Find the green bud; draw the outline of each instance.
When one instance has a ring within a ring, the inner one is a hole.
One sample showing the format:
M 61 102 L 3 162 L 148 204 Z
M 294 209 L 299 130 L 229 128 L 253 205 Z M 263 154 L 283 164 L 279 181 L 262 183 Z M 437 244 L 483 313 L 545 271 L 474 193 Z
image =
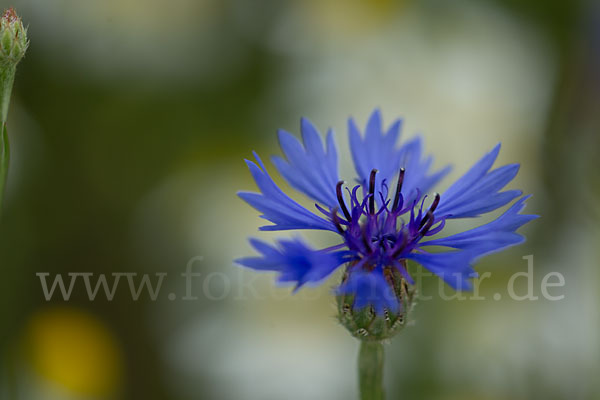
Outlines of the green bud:
M 338 313 L 338 320 L 355 337 L 361 340 L 370 341 L 380 341 L 392 338 L 406 326 L 409 314 L 413 307 L 415 302 L 416 288 L 408 284 L 396 269 L 390 268 L 386 268 L 386 278 L 392 286 L 401 306 L 398 313 L 394 313 L 386 309 L 382 315 L 377 315 L 371 306 L 360 309 L 353 309 L 353 295 L 341 295 L 337 296 Z M 344 275 L 343 281 L 347 280 L 347 274 Z
M 1 205 L 4 189 L 7 177 L 9 162 L 9 146 L 6 125 L 12 89 L 16 72 L 16 66 L 23 57 L 28 47 L 27 31 L 24 27 L 21 20 L 13 9 L 9 8 L 2 15 L 0 19 L 0 205 Z
M 29 44 L 27 37 L 27 30 L 23 25 L 21 20 L 13 9 L 11 8 L 5 11 L 0 20 L 0 39 L 1 43 L 0 48 L 0 64 L 5 67 L 8 66 L 16 66 L 23 57 Z

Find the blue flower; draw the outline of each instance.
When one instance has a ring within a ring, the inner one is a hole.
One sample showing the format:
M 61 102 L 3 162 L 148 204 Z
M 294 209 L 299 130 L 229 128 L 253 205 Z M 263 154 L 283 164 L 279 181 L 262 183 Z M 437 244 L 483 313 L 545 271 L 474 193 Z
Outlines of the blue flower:
M 363 136 L 352 119 L 348 122 L 350 148 L 357 175 L 355 186 L 347 186 L 339 179 L 337 151 L 332 132 L 328 131 L 324 145 L 318 130 L 306 119 L 301 120 L 302 143 L 287 131 L 279 131 L 279 142 L 285 157 L 273 157 L 272 161 L 279 172 L 291 186 L 315 201 L 316 212 L 310 211 L 285 194 L 273 181 L 260 158 L 254 153 L 257 162 L 245 160 L 261 193 L 240 192 L 238 196 L 262 213 L 262 217 L 273 224 L 259 228 L 263 230 L 315 229 L 332 231 L 339 236 L 341 244 L 325 249 L 313 249 L 299 239 L 279 240 L 276 247 L 252 238 L 251 244 L 261 255 L 235 260 L 240 264 L 254 269 L 278 272 L 280 283 L 292 283 L 298 288 L 306 284 L 319 284 L 341 265 L 347 265 L 345 279 L 336 290 L 337 295 L 354 295 L 354 307 L 360 309 L 370 305 L 377 314 L 383 314 L 384 310 L 397 311 L 401 304 L 394 291 L 393 277 L 400 276 L 410 284 L 415 284 L 407 269 L 407 260 L 412 260 L 437 275 L 455 290 L 470 290 L 472 278 L 478 276 L 471 266 L 481 257 L 523 242 L 525 238 L 515 230 L 538 216 L 521 213 L 529 196 L 521 197 L 501 215 L 491 222 L 463 232 L 445 237 L 431 238 L 443 232 L 446 222 L 453 219 L 477 217 L 506 205 L 523 194 L 518 190 L 501 190 L 517 175 L 519 164 L 511 164 L 492 169 L 500 149 L 500 143 L 486 154 L 441 195 L 429 191 L 450 171 L 449 166 L 435 172 L 430 169 L 434 158 L 423 154 L 422 138 L 418 137 L 398 145 L 402 121 L 398 120 L 384 130 L 380 112 L 376 109 L 370 116 Z M 442 246 L 446 251 L 430 252 L 431 246 Z

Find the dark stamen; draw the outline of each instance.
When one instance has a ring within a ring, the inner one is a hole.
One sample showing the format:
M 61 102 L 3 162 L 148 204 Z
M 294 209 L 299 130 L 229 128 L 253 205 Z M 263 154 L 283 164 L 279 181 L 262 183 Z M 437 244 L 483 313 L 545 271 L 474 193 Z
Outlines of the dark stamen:
M 405 173 L 405 169 L 401 167 L 398 178 L 396 191 L 392 209 L 392 211 L 396 211 L 398 207 L 399 203 L 400 196 Z
M 434 222 L 434 220 L 433 213 L 429 210 L 426 215 L 426 217 L 422 220 L 421 224 L 423 224 L 423 220 L 427 222 L 421 227 L 420 232 L 419 231 L 420 236 L 424 236 L 429 230 L 432 226 Z
M 338 215 L 337 214 L 337 208 L 332 211 L 332 220 L 337 229 L 339 233 L 343 235 L 345 233 L 341 225 L 341 223 Z
M 429 211 L 433 213 L 439 204 L 440 200 L 440 195 L 439 193 L 435 193 L 435 197 L 433 202 L 431 206 L 430 207 Z
M 433 213 L 437 207 L 440 201 L 440 197 L 439 193 L 436 193 L 435 196 L 434 200 L 428 211 L 426 215 L 421 221 L 419 228 L 420 229 L 424 226 L 431 221 L 430 228 L 432 223 L 433 225 Z
M 345 204 L 342 191 L 342 186 L 344 183 L 344 181 L 339 181 L 336 186 L 336 192 L 338 201 L 340 205 L 342 211 L 348 222 L 351 222 L 351 216 Z
M 369 185 L 369 196 L 370 194 L 369 203 L 369 210 L 370 214 L 374 214 L 375 212 L 375 200 L 374 196 L 375 186 L 376 175 L 378 171 L 377 169 L 373 169 L 371 172 L 370 176 Z

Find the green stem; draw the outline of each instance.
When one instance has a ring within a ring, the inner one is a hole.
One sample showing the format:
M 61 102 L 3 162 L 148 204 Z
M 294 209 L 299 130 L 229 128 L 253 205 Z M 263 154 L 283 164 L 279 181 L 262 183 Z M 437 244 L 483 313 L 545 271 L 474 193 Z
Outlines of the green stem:
M 383 374 L 384 352 L 382 343 L 377 341 L 361 341 L 358 362 L 360 400 L 383 400 L 385 397 L 383 387 Z
M 9 144 L 7 131 L 5 122 L 1 125 L 0 140 L 0 213 L 1 213 L 4 194 L 5 188 L 8 172 L 10 155 L 9 152 Z
M 5 65 L 0 67 L 0 110 L 1 114 L 0 129 L 1 129 L 0 136 L 0 210 L 1 210 L 4 194 L 8 172 L 9 162 L 9 144 L 6 123 L 14 79 L 16 71 L 16 65 Z
M 7 120 L 8 112 L 14 80 L 16 72 L 16 65 L 8 65 L 0 67 L 0 100 L 1 120 L 2 124 L 5 124 Z

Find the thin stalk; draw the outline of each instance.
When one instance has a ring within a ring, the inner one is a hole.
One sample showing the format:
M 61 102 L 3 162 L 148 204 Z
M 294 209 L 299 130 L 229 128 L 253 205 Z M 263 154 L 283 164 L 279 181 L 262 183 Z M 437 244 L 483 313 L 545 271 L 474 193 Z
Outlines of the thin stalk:
M 0 99 L 1 121 L 4 126 L 7 120 L 8 112 L 14 80 L 16 72 L 16 65 L 9 65 L 0 67 Z
M 11 65 L 0 68 L 0 115 L 1 119 L 0 124 L 1 133 L 0 131 L 0 210 L 1 210 L 8 173 L 10 153 L 9 152 L 9 144 L 6 123 L 14 79 L 16 70 L 16 66 L 9 66 Z
M 6 127 L 6 123 L 2 123 L 0 135 L 0 213 L 1 213 L 3 198 L 8 172 L 10 157 L 8 136 Z
M 361 343 L 358 360 L 359 386 L 361 400 L 384 400 L 385 396 L 383 388 L 383 375 L 384 351 L 382 343 L 377 341 L 361 341 Z

